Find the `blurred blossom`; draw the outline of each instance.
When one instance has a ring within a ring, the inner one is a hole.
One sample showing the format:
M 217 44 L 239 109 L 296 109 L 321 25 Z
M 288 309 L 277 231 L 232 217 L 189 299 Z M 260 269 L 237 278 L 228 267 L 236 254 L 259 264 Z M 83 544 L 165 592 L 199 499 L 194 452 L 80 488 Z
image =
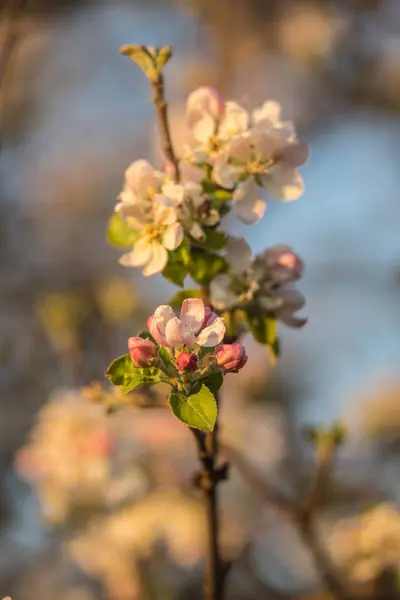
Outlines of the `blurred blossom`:
M 334 14 L 323 7 L 313 4 L 303 4 L 302 6 L 294 7 L 290 10 L 286 10 L 279 25 L 279 42 L 283 51 L 293 58 L 305 61 L 311 61 L 327 57 L 340 37 L 345 27 L 345 22 L 343 17 L 338 14 Z
M 358 516 L 342 519 L 337 523 L 328 539 L 328 543 L 334 559 L 350 578 L 359 582 L 368 582 L 379 576 L 387 568 L 393 569 L 400 574 L 399 568 L 400 562 L 400 513 L 398 507 L 388 503 L 383 503 Z
M 382 381 L 376 388 L 369 397 L 366 398 L 361 406 L 358 410 L 358 416 L 361 426 L 361 430 L 365 435 L 374 437 L 385 436 L 391 436 L 398 437 L 400 434 L 400 386 L 399 382 L 392 382 Z
M 119 323 L 127 319 L 140 307 L 141 303 L 137 286 L 133 287 L 131 282 L 119 277 L 111 277 L 100 282 L 97 287 L 97 299 L 103 316 L 106 321 L 113 323 Z
M 140 560 L 151 556 L 157 543 L 162 542 L 166 547 L 172 560 L 183 567 L 191 567 L 201 560 L 205 544 L 205 527 L 203 511 L 198 503 L 184 496 L 177 491 L 158 491 L 148 496 L 143 500 L 111 516 L 92 524 L 87 531 L 70 542 L 69 547 L 73 557 L 85 572 L 100 579 L 105 585 L 111 597 L 116 599 L 135 598 L 138 591 L 138 583 L 134 565 Z

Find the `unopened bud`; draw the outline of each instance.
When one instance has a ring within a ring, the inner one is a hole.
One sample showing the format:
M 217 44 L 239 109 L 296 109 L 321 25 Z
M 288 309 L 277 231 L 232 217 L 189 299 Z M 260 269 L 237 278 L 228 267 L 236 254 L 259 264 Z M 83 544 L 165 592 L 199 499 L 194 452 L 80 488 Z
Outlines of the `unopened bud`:
M 198 359 L 195 353 L 184 351 L 178 355 L 176 361 L 179 372 L 193 372 L 197 370 L 198 364 Z
M 138 337 L 131 337 L 128 341 L 128 345 L 129 351 L 132 361 L 136 367 L 148 367 L 151 363 L 156 354 L 157 349 L 155 344 L 151 340 L 145 339 Z
M 226 371 L 237 371 L 243 367 L 246 363 L 248 359 L 244 346 L 240 344 L 235 343 L 233 344 L 223 344 L 218 348 L 216 356 L 217 364 L 221 367 Z

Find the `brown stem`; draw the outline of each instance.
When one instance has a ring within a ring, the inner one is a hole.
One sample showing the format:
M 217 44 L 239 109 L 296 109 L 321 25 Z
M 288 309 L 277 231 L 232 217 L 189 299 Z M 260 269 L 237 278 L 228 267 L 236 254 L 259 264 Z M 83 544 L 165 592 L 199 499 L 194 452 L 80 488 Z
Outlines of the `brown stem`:
M 168 118 L 168 106 L 165 99 L 164 86 L 164 78 L 161 72 L 157 79 L 150 81 L 152 90 L 152 99 L 156 108 L 160 135 L 163 152 L 166 158 L 174 165 L 175 171 L 175 179 L 178 183 L 180 180 L 180 176 L 179 163 L 174 151 L 173 147 Z
M 217 466 L 218 444 L 218 427 L 216 422 L 213 432 L 206 434 L 200 431 L 192 430 L 196 438 L 198 449 L 198 456 L 202 467 L 197 479 L 197 485 L 202 491 L 206 513 L 208 546 L 206 559 L 205 596 L 206 600 L 222 600 L 223 596 L 223 591 L 225 570 L 223 562 L 221 558 L 219 546 L 219 533 L 220 527 L 219 518 L 217 489 L 218 483 L 227 478 L 227 465 Z

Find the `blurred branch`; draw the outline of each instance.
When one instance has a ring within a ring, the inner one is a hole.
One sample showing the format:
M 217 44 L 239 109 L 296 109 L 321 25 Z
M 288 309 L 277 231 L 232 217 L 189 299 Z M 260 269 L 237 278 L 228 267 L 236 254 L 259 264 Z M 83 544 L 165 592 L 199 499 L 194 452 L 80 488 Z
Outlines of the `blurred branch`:
M 256 488 L 265 501 L 273 505 L 291 519 L 313 558 L 317 570 L 327 590 L 338 600 L 349 600 L 350 596 L 344 584 L 332 565 L 330 558 L 324 547 L 320 542 L 316 527 L 316 514 L 321 505 L 333 465 L 336 444 L 334 440 L 328 437 L 323 439 L 323 443 L 316 445 L 316 465 L 314 477 L 305 503 L 294 501 L 268 483 L 261 474 L 242 454 L 232 447 L 223 445 L 223 454 L 236 466 L 239 471 L 252 487 Z
M 5 82 L 10 69 L 17 45 L 18 37 L 18 32 L 15 26 L 16 19 L 26 6 L 28 0 L 11 0 L 5 10 L 5 18 L 2 20 L 7 23 L 5 29 L 4 40 L 0 57 L 0 98 L 2 98 L 4 93 Z

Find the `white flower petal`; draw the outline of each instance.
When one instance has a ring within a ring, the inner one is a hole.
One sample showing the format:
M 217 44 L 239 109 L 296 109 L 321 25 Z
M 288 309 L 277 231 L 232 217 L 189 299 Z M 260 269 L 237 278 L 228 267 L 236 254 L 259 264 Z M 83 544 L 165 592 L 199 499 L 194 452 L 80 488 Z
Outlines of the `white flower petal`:
M 162 202 L 158 202 L 154 204 L 154 209 L 153 213 L 154 217 L 154 222 L 158 225 L 162 225 L 166 226 L 171 225 L 177 221 L 177 213 L 175 208 L 171 206 L 166 206 Z
M 174 316 L 166 325 L 165 332 L 165 336 L 168 344 L 172 347 L 181 347 L 185 345 L 189 347 L 194 346 L 195 342 L 195 337 L 194 333 L 190 331 L 180 319 Z
M 195 333 L 198 332 L 204 320 L 205 316 L 205 309 L 203 301 L 199 298 L 189 298 L 184 300 L 182 304 L 180 315 L 181 320 L 189 329 Z
M 232 197 L 233 203 L 233 208 L 236 215 L 240 220 L 247 224 L 252 224 L 258 221 L 264 215 L 266 203 L 260 192 L 258 187 L 252 180 L 248 180 L 239 184 Z
M 281 160 L 291 167 L 297 167 L 301 166 L 307 162 L 310 154 L 310 150 L 308 145 L 305 140 L 301 140 L 296 143 L 287 145 L 283 151 L 281 156 Z
M 208 87 L 200 87 L 189 95 L 187 102 L 187 122 L 190 129 L 191 129 L 196 140 L 202 143 L 206 142 L 213 134 L 217 122 L 224 110 L 224 105 L 222 100 L 217 91 Z
M 270 100 L 266 100 L 260 108 L 254 110 L 252 114 L 252 120 L 255 125 L 258 125 L 266 121 L 274 124 L 279 123 L 280 119 L 281 111 L 281 106 L 278 102 Z
M 202 346 L 209 347 L 214 347 L 218 345 L 223 339 L 225 335 L 226 329 L 224 321 L 221 317 L 216 318 L 211 325 L 202 330 L 197 338 L 196 343 Z
M 213 178 L 215 182 L 225 188 L 229 189 L 235 186 L 239 179 L 241 171 L 237 166 L 231 165 L 227 161 L 226 157 L 222 156 L 214 160 Z
M 167 322 L 176 316 L 172 308 L 168 305 L 160 305 L 155 311 L 153 316 L 155 317 L 158 327 L 162 335 L 166 334 L 165 333 L 165 329 Z
M 148 277 L 162 272 L 164 269 L 168 261 L 168 251 L 159 243 L 154 240 L 151 244 L 151 249 L 152 253 L 151 258 L 147 264 L 144 267 L 142 272 L 144 276 Z
M 191 225 L 189 232 L 192 237 L 198 241 L 202 242 L 205 238 L 205 234 L 202 228 L 199 223 L 196 222 Z
M 224 154 L 230 159 L 234 159 L 235 162 L 246 163 L 251 159 L 253 151 L 252 148 L 255 142 L 255 138 L 261 133 L 254 130 L 246 135 L 241 135 L 236 137 L 227 144 L 224 149 Z
M 247 130 L 249 123 L 249 116 L 247 111 L 237 103 L 228 100 L 225 105 L 225 115 L 220 122 L 217 135 L 223 139 L 228 139 L 244 132 Z
M 231 289 L 231 277 L 227 274 L 219 274 L 211 281 L 210 288 L 210 295 L 213 306 L 219 310 L 227 309 L 233 307 L 238 302 L 239 298 Z
M 164 232 L 162 239 L 162 245 L 168 250 L 172 251 L 179 247 L 183 240 L 183 230 L 182 226 L 178 223 L 174 223 L 168 226 Z
M 143 266 L 151 260 L 152 254 L 152 247 L 147 238 L 145 237 L 139 239 L 136 243 L 132 251 L 122 256 L 119 261 L 121 265 L 132 267 Z
M 225 250 L 225 255 L 227 260 L 230 265 L 230 271 L 235 274 L 240 274 L 244 272 L 249 268 L 252 261 L 252 252 L 250 247 L 243 238 L 231 238 L 228 243 Z
M 139 231 L 143 229 L 147 222 L 147 218 L 145 212 L 139 207 L 141 206 L 126 204 L 121 204 L 116 206 L 119 206 L 118 213 L 125 222 L 126 222 L 128 226 Z
M 302 194 L 304 190 L 304 185 L 301 175 L 294 169 L 283 164 L 278 164 L 272 167 L 269 174 L 262 177 L 262 183 L 270 195 L 278 199 L 285 201 L 293 201 L 299 198 Z
M 138 198 L 143 199 L 147 198 L 149 194 L 153 194 L 160 190 L 160 177 L 150 163 L 145 160 L 137 160 L 129 166 L 125 173 L 125 177 L 127 184 L 131 187 Z
M 178 205 L 183 202 L 185 193 L 184 186 L 180 184 L 177 184 L 170 182 L 163 185 L 162 190 L 163 194 L 169 199 L 171 200 L 174 205 Z
M 218 211 L 214 209 L 211 209 L 207 215 L 202 219 L 203 224 L 210 226 L 216 225 L 219 221 L 220 219 L 220 215 Z

